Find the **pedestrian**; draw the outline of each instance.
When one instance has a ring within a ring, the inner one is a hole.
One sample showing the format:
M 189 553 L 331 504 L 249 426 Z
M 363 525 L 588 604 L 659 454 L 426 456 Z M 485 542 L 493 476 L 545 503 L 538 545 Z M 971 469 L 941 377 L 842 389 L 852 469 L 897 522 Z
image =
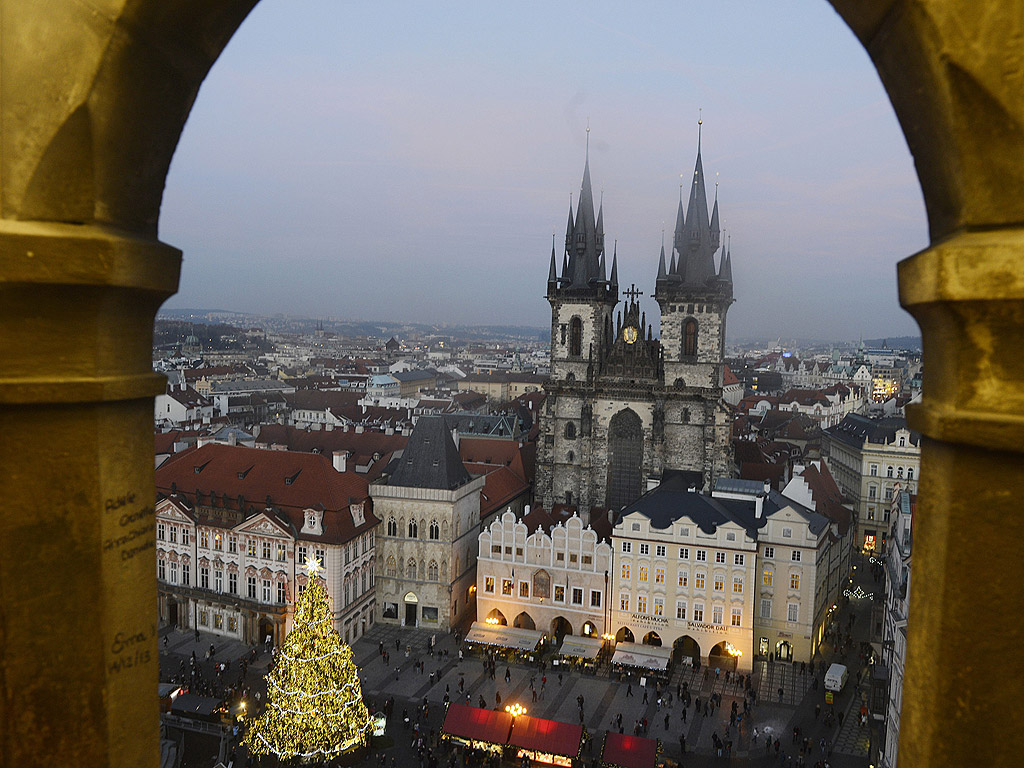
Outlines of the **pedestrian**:
M 758 737 L 758 728 L 755 726 L 752 730 L 752 744 L 756 745 Z
M 820 713 L 820 708 L 821 710 L 820 704 L 816 704 L 815 706 L 814 715 L 815 720 L 819 717 Z
M 511 678 L 510 669 L 511 668 L 507 667 L 505 673 L 505 679 L 506 683 L 509 683 Z
M 646 704 L 648 703 L 648 691 L 646 687 L 644 687 L 643 699 L 643 703 Z
M 681 734 L 679 740 L 681 749 L 681 753 L 686 754 L 686 739 L 685 734 Z
M 664 725 L 666 732 L 669 728 L 669 724 L 670 716 L 666 713 L 664 720 Z
M 631 683 L 627 685 L 627 688 L 626 697 L 631 697 L 633 696 Z
M 686 707 L 683 707 L 681 711 L 682 715 L 682 719 L 685 724 L 687 721 L 687 711 Z
M 778 689 L 778 701 L 782 703 L 784 693 L 784 689 L 781 685 Z

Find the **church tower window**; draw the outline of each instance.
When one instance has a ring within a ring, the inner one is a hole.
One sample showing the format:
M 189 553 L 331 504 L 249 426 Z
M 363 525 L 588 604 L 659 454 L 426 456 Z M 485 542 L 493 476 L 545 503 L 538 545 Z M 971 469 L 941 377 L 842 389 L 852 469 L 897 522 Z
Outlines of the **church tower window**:
M 580 357 L 582 353 L 582 320 L 578 317 L 573 317 L 570 323 L 569 355 L 573 357 Z
M 688 319 L 684 326 L 683 356 L 694 357 L 697 353 L 697 322 L 693 319 Z
M 574 422 L 568 422 L 565 427 L 564 435 L 567 440 L 574 440 L 576 437 L 576 428 Z

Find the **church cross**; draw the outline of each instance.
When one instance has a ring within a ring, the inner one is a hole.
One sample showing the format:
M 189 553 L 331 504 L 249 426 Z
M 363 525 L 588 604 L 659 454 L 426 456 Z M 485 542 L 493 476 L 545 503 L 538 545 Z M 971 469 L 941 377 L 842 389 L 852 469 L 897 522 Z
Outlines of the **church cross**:
M 632 284 L 630 290 L 624 291 L 624 295 L 628 297 L 635 303 L 637 297 L 644 295 L 643 292 L 636 289 L 635 284 Z

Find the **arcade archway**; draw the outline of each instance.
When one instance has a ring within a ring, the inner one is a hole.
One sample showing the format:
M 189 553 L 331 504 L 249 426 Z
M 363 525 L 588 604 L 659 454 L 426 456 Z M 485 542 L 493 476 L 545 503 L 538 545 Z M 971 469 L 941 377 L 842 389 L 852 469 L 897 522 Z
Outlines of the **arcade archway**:
M 649 631 L 644 637 L 642 642 L 646 645 L 657 646 L 662 646 L 662 640 L 659 634 L 654 631 Z
M 485 618 L 485 622 L 489 624 L 507 626 L 507 619 L 501 611 L 495 608 L 488 613 Z
M 626 642 L 635 642 L 635 637 L 631 630 L 627 627 L 621 627 L 617 632 L 615 638 L 617 643 Z
M 559 616 L 551 621 L 550 628 L 551 635 L 559 642 L 566 635 L 573 635 L 573 630 L 572 625 L 563 616 Z
M 716 669 L 734 671 L 738 663 L 740 653 L 732 644 L 727 641 L 722 641 L 715 645 L 709 652 L 708 661 L 710 667 Z
M 688 635 L 686 635 L 677 639 L 673 644 L 673 662 L 678 663 L 699 663 L 701 658 L 701 650 L 699 645 L 695 639 Z
M 524 611 L 517 615 L 514 620 L 513 626 L 517 628 L 532 630 L 536 630 L 536 624 L 530 615 Z

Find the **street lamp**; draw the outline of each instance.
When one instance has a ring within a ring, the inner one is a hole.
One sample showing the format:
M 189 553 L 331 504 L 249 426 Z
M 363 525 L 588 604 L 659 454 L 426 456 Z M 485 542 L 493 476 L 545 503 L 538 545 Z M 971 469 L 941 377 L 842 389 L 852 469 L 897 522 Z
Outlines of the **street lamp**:
M 506 705 L 505 711 L 512 715 L 514 718 L 522 714 L 525 714 L 527 710 L 521 704 L 517 703 L 510 705 Z

